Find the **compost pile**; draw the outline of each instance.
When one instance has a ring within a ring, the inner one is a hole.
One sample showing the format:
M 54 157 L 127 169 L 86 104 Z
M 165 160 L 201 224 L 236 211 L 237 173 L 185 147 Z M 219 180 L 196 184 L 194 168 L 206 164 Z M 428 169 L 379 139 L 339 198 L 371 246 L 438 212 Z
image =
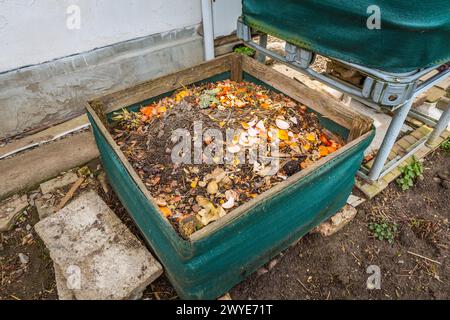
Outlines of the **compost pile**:
M 162 212 L 183 237 L 187 238 L 194 232 L 226 215 L 231 211 L 337 150 L 343 145 L 343 140 L 322 127 L 317 116 L 305 107 L 286 96 L 250 82 L 237 82 L 227 80 L 186 87 L 167 97 L 134 111 L 123 110 L 114 114 L 111 130 L 113 137 L 150 192 Z M 214 131 L 223 133 L 223 140 L 218 136 L 210 133 Z

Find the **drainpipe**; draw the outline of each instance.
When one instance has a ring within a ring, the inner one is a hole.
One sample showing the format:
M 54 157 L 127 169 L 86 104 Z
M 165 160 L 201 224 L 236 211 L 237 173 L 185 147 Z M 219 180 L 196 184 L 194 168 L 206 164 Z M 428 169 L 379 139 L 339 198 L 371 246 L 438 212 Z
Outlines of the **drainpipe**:
M 205 60 L 207 61 L 215 58 L 214 37 L 213 17 L 212 6 L 212 0 L 201 0 L 202 10 L 203 27 L 204 49 Z

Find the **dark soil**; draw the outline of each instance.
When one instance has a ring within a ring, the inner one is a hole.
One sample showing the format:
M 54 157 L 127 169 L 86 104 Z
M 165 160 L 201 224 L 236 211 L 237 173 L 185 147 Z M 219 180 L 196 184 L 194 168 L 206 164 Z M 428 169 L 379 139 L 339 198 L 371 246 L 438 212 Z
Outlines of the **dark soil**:
M 449 236 L 449 191 L 437 176 L 450 169 L 450 154 L 438 151 L 426 158 L 424 179 L 409 191 L 403 193 L 394 183 L 374 199 L 366 202 L 359 207 L 357 217 L 341 231 L 332 236 L 324 238 L 317 234 L 307 235 L 296 244 L 281 254 L 266 266 L 230 291 L 233 299 L 450 299 Z M 45 247 L 33 230 L 27 231 L 27 224 L 33 226 L 38 220 L 37 213 L 31 209 L 18 222 L 14 230 L 0 235 L 0 300 L 25 299 L 57 299 L 52 264 Z M 367 227 L 370 221 L 384 219 L 398 224 L 399 230 L 393 244 L 375 239 Z M 104 193 L 95 178 L 90 187 L 96 189 L 108 204 L 136 235 L 143 241 L 136 227 L 113 192 Z M 176 292 L 163 275 L 144 292 L 144 299 L 177 299 Z M 371 275 L 366 272 L 369 265 L 378 265 L 381 270 L 381 290 L 367 290 L 366 279 Z M 19 252 L 31 257 L 27 266 L 22 266 L 18 257 Z M 31 241 L 22 246 L 22 239 L 32 233 Z M 408 251 L 439 262 L 439 264 L 416 256 Z
M 57 299 L 57 294 L 52 261 L 49 256 L 45 246 L 35 232 L 33 228 L 27 231 L 27 225 L 34 226 L 39 220 L 36 210 L 33 208 L 26 211 L 19 220 L 14 230 L 4 233 L 0 233 L 0 300 L 47 300 Z M 22 265 L 19 258 L 19 252 L 28 256 L 30 261 L 27 265 Z M 27 244 L 23 244 L 25 236 Z
M 371 201 L 367 201 L 358 208 L 358 215 L 351 223 L 335 235 L 325 238 L 317 234 L 308 235 L 277 258 L 277 264 L 268 272 L 260 276 L 256 273 L 233 289 L 231 293 L 233 299 L 450 299 L 449 225 L 450 209 L 449 198 L 450 190 L 445 188 L 436 177 L 440 173 L 450 169 L 450 156 L 441 150 L 428 157 L 424 164 L 424 179 L 407 192 L 403 192 L 394 183 Z M 370 221 L 384 219 L 398 224 L 399 231 L 393 244 L 375 239 L 367 227 Z M 381 290 L 368 290 L 366 283 L 370 274 L 365 272 L 370 265 L 378 265 L 381 270 Z M 440 264 L 415 256 L 407 251 L 438 261 Z

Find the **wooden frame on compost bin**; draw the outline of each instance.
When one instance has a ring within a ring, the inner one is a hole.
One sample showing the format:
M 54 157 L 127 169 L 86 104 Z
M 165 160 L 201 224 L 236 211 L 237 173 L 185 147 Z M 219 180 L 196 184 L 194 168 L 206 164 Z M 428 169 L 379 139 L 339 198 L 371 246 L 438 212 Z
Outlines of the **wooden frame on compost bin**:
M 129 106 L 203 80 L 225 72 L 230 72 L 232 81 L 242 81 L 244 72 L 263 82 L 320 114 L 324 117 L 349 130 L 347 144 L 333 154 L 321 159 L 306 169 L 301 171 L 255 198 L 232 211 L 225 216 L 196 232 L 190 236 L 190 241 L 197 241 L 207 236 L 242 215 L 257 203 L 275 195 L 288 186 L 303 178 L 325 163 L 338 156 L 359 143 L 370 135 L 373 120 L 346 107 L 326 93 L 318 92 L 302 84 L 251 58 L 236 53 L 232 53 L 178 72 L 139 84 L 133 87 L 122 90 L 90 101 L 86 104 L 86 108 L 94 120 L 100 131 L 121 161 L 136 184 L 156 210 L 161 214 L 168 225 L 173 228 L 158 207 L 155 201 L 146 187 L 116 143 L 107 129 L 108 125 L 106 114 Z

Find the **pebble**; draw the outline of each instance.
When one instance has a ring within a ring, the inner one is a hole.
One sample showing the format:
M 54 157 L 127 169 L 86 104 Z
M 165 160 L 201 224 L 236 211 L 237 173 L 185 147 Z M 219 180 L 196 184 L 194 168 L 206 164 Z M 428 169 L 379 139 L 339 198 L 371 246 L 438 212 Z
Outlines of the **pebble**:
M 2 245 L 0 242 L 0 251 L 3 251 L 4 249 L 3 243 Z
M 268 269 L 271 270 L 277 265 L 278 261 L 279 260 L 275 259 L 271 261 L 268 265 Z
M 257 270 L 257 275 L 258 277 L 263 275 L 269 272 L 270 271 L 265 268 L 261 268 Z
M 32 229 L 32 226 L 29 224 L 26 225 L 26 230 L 29 231 Z
M 19 253 L 18 255 L 21 263 L 24 265 L 28 264 L 30 259 L 28 256 L 22 253 Z

